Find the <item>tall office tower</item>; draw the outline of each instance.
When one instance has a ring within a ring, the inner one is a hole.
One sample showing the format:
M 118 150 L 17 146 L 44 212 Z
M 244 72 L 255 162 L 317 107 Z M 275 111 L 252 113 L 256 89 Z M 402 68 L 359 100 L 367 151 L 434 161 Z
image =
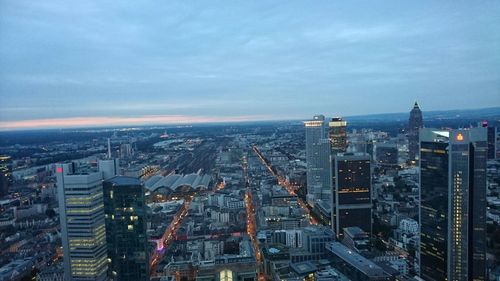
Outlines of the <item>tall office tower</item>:
M 423 120 L 422 113 L 417 102 L 415 102 L 414 106 L 410 113 L 409 122 L 408 140 L 409 142 L 409 159 L 413 161 L 416 160 L 419 152 L 419 131 L 423 126 Z
M 0 158 L 0 197 L 8 195 L 9 186 L 10 186 L 12 178 L 12 174 L 11 157 L 9 156 L 1 155 Z
M 487 129 L 487 133 L 488 151 L 488 159 L 496 159 L 497 157 L 497 148 L 498 150 L 497 143 L 497 139 L 498 131 L 497 127 L 495 127 L 487 126 L 487 124 L 486 123 Z
M 329 130 L 329 137 L 332 154 L 333 155 L 336 153 L 341 153 L 346 152 L 348 144 L 347 141 L 347 122 L 339 117 L 335 117 L 337 118 L 332 118 L 328 124 Z
M 419 215 L 421 224 L 420 245 L 420 276 L 426 280 L 485 280 L 486 274 L 485 254 L 486 250 L 486 168 L 487 146 L 487 128 L 472 128 L 459 130 L 443 131 L 432 129 L 423 129 L 420 133 L 420 210 Z
M 322 115 L 316 115 L 312 120 L 304 121 L 306 134 L 306 151 L 307 173 L 307 200 L 309 204 L 314 205 L 315 201 L 322 200 L 330 203 L 331 197 L 331 174 L 330 151 L 330 146 L 329 141 L 326 135 L 325 117 Z
M 371 156 L 365 153 L 346 153 L 335 156 L 335 171 L 336 177 L 335 200 L 336 203 L 335 214 L 332 214 L 332 226 L 337 236 L 342 235 L 344 228 L 357 226 L 368 233 L 372 233 L 372 212 L 371 189 Z
M 331 205 L 332 223 L 334 220 L 336 211 L 335 210 L 335 204 L 336 206 L 335 197 L 335 188 L 336 184 L 335 173 L 335 157 L 337 153 L 343 153 L 347 151 L 348 144 L 347 141 L 347 122 L 339 117 L 334 117 L 328 124 L 328 134 L 330 142 L 331 156 L 332 181 L 331 182 L 332 192 Z
M 120 157 L 123 158 L 127 159 L 131 157 L 133 155 L 133 151 L 132 144 L 128 143 L 124 143 L 126 144 L 121 144 L 120 149 Z
M 64 254 L 63 256 L 65 280 L 74 281 L 106 280 L 107 271 L 108 267 L 107 262 L 107 256 L 103 200 L 102 177 L 102 172 L 84 173 L 77 173 L 73 164 L 57 164 L 56 171 L 59 205 L 60 221 L 62 232 L 62 243 Z
M 143 186 L 137 178 L 121 176 L 117 176 L 103 182 L 104 194 L 104 198 L 107 248 L 108 250 L 108 256 L 111 260 L 110 268 L 114 279 L 122 281 L 130 280 L 133 281 L 149 280 L 149 265 L 148 244 L 146 232 L 146 209 Z

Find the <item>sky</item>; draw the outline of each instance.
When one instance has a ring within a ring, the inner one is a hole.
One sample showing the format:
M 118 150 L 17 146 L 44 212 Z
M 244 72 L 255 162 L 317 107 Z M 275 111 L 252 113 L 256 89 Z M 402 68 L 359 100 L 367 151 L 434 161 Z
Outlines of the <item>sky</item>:
M 239 121 L 305 119 L 319 112 L 328 116 L 345 116 L 409 111 L 417 99 L 424 111 L 500 106 L 500 1 L 139 1 L 46 1 L 0 0 L 0 130 L 80 126 Z

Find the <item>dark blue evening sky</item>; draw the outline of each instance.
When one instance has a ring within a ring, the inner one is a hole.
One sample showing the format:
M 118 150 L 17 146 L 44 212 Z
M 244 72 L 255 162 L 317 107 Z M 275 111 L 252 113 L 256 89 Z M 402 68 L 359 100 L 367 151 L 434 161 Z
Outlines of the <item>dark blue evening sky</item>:
M 50 119 L 93 118 L 109 117 L 116 118 L 141 118 L 145 116 L 175 116 L 189 120 L 293 119 L 307 118 L 316 113 L 331 115 L 350 115 L 409 111 L 416 99 L 427 110 L 491 107 L 500 105 L 500 1 L 61 1 L 13 1 L 0 1 L 0 128 L 15 127 L 18 121 L 44 119 L 42 126 L 50 126 Z

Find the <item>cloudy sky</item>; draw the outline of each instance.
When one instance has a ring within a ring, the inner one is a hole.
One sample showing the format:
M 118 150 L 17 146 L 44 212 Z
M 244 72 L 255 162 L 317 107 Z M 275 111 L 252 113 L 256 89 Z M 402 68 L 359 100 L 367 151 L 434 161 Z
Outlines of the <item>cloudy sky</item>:
M 8 0 L 0 2 L 0 129 L 106 124 L 126 124 L 308 118 L 316 113 L 331 115 L 350 115 L 408 111 L 417 99 L 424 110 L 472 108 L 500 106 L 500 1 L 243 1 L 40 1 Z

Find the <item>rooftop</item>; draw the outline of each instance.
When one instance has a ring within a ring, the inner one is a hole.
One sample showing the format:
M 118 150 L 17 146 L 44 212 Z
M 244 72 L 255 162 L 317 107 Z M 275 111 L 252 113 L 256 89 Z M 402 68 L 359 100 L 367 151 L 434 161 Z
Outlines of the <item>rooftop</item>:
M 141 181 L 138 178 L 125 176 L 117 176 L 107 180 L 106 181 L 116 185 L 129 185 L 127 186 L 134 185 L 141 185 Z
M 347 227 L 343 229 L 345 234 L 351 237 L 363 236 L 367 236 L 367 233 L 360 228 L 358 227 Z
M 318 269 L 313 263 L 309 261 L 304 261 L 306 262 L 293 263 L 292 262 L 291 267 L 297 274 L 301 275 L 317 271 Z
M 155 191 L 161 187 L 165 187 L 174 191 L 181 186 L 188 186 L 192 188 L 197 188 L 199 187 L 207 189 L 211 181 L 211 175 L 206 175 L 196 174 L 191 174 L 185 175 L 175 174 L 171 174 L 164 177 L 162 176 L 153 176 L 145 182 L 145 187 L 151 191 Z

